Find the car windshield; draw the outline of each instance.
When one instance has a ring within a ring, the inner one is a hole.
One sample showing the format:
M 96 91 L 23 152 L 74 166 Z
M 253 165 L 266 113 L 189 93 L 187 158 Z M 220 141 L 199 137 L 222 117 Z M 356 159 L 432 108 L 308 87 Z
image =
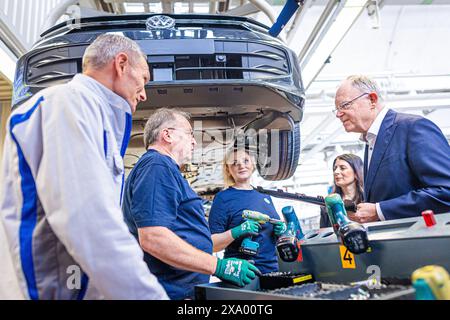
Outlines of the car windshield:
M 206 28 L 194 26 L 179 26 L 174 29 L 152 30 L 140 30 L 136 28 L 125 28 L 122 26 L 108 28 L 106 32 L 121 34 L 136 40 L 159 39 L 224 39 L 237 40 L 241 39 L 250 40 L 261 40 L 272 41 L 275 39 L 264 33 L 233 25 L 234 26 L 214 27 L 210 27 Z M 90 33 L 90 29 L 98 31 L 99 27 L 92 28 L 86 27 L 79 30 L 75 29 L 64 36 L 74 35 L 81 32 L 84 34 Z
M 124 31 L 123 34 L 129 37 L 131 32 L 133 38 L 138 40 L 153 39 L 221 39 L 260 39 L 264 35 L 253 32 L 249 32 L 249 30 L 245 29 L 240 30 L 235 27 L 231 28 L 209 28 L 207 29 L 199 27 L 177 27 L 179 28 L 168 30 L 135 31 Z
M 233 26 L 206 28 L 190 26 L 185 27 L 181 26 L 174 29 L 160 30 L 153 30 L 149 31 L 135 28 L 109 27 L 105 31 L 112 33 L 116 33 L 130 38 L 134 40 L 152 40 L 183 39 L 216 39 L 237 40 L 274 42 L 274 38 L 269 35 L 233 25 Z M 81 29 L 73 29 L 68 33 L 57 36 L 50 39 L 44 39 L 40 42 L 36 43 L 34 47 L 41 46 L 51 46 L 55 44 L 66 44 L 78 42 L 90 42 L 97 37 L 101 28 L 97 27 L 85 27 Z

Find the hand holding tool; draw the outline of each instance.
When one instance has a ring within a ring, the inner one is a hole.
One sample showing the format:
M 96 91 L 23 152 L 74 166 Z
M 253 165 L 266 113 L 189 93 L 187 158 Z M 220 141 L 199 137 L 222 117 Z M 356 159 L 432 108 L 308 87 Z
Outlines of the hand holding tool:
M 233 239 L 237 239 L 243 236 L 249 236 L 247 235 L 255 236 L 258 234 L 260 227 L 259 223 L 255 221 L 251 220 L 247 220 L 241 224 L 231 229 L 231 231 Z
M 241 287 L 242 287 L 250 283 L 257 275 L 261 275 L 261 273 L 256 266 L 247 261 L 242 259 L 232 258 L 226 259 L 218 259 L 216 269 L 214 275 L 221 279 L 221 280 L 228 281 Z
M 325 197 L 325 202 L 328 214 L 332 225 L 335 232 L 341 240 L 344 246 L 348 248 L 349 251 L 355 254 L 358 254 L 366 252 L 369 246 L 367 231 L 364 226 L 356 222 L 350 220 L 347 216 L 343 201 L 339 194 L 334 193 Z
M 297 217 L 293 207 L 291 206 L 287 206 L 282 208 L 282 213 L 285 219 L 287 227 L 285 232 L 280 235 L 276 243 L 276 247 L 279 255 L 282 260 L 288 262 L 292 262 L 296 260 L 300 251 L 299 246 L 299 242 L 304 236 Z
M 252 221 L 254 223 L 260 224 L 264 224 L 268 222 L 272 224 L 278 224 L 283 221 L 276 219 L 274 219 L 267 215 L 257 211 L 249 210 L 243 210 L 242 217 L 248 221 Z M 252 235 L 251 235 L 244 238 L 239 249 L 240 252 L 251 256 L 256 255 L 259 247 L 259 243 L 252 240 Z

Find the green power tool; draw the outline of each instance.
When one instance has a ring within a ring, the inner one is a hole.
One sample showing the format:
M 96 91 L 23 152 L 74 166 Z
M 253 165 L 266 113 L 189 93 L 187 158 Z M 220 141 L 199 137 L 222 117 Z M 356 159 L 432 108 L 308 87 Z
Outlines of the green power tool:
M 355 254 L 358 254 L 366 252 L 369 246 L 367 231 L 364 226 L 356 222 L 350 220 L 347 216 L 343 201 L 339 194 L 333 193 L 324 198 L 328 214 L 335 233 L 340 237 L 344 246 L 348 248 L 349 251 Z
M 247 210 L 243 210 L 242 217 L 246 219 L 255 221 L 262 225 L 268 222 L 272 224 L 276 224 L 281 222 L 281 220 L 271 218 L 271 217 L 265 214 L 261 213 L 257 211 Z M 257 254 L 259 247 L 259 243 L 252 240 L 252 236 L 247 236 L 249 237 L 244 238 L 239 249 L 240 252 L 248 255 L 253 256 Z

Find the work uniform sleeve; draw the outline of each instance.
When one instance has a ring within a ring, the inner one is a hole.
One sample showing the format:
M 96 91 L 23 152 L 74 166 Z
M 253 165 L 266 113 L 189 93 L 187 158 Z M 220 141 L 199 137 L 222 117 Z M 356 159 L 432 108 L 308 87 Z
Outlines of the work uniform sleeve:
M 36 185 L 41 202 L 53 231 L 89 278 L 89 282 L 108 299 L 167 299 L 167 295 L 155 276 L 151 274 L 143 260 L 143 254 L 138 244 L 129 232 L 124 222 L 117 194 L 114 189 L 112 174 L 105 162 L 103 147 L 103 128 L 99 107 L 80 94 L 68 90 L 52 97 L 51 102 L 52 112 L 43 109 L 42 129 L 43 149 L 42 160 L 37 173 Z M 50 107 L 45 100 L 41 108 Z
M 0 282 L 0 296 L 4 299 L 10 299 L 23 300 L 24 296 L 20 289 L 20 285 L 16 276 L 14 268 L 14 253 L 10 251 L 12 247 L 18 246 L 17 242 L 11 243 L 13 241 L 17 241 L 17 228 L 10 226 L 14 219 L 8 219 L 15 216 L 16 210 L 16 196 L 14 193 L 14 170 L 11 166 L 15 163 L 13 153 L 11 152 L 13 143 L 8 129 L 5 138 L 2 159 L 0 158 L 1 169 L 0 170 L 0 258 L 0 272 L 2 279 Z
M 407 193 L 399 197 L 390 200 L 382 201 L 379 204 L 386 219 L 392 219 L 393 216 L 401 216 L 403 212 L 407 213 L 416 212 L 420 214 L 421 210 L 432 209 L 437 213 L 442 213 L 450 211 L 450 146 L 439 128 L 432 122 L 425 118 L 421 118 L 413 123 L 408 134 L 408 140 L 407 153 L 409 165 L 415 177 L 423 187 Z
M 137 227 L 140 228 L 154 226 L 159 226 L 166 227 L 170 229 L 177 217 L 177 209 L 181 201 L 182 197 L 178 183 L 172 171 L 167 165 L 160 164 L 154 165 L 144 165 L 137 171 L 132 188 L 131 214 Z
M 211 207 L 208 220 L 211 234 L 222 233 L 229 229 L 229 218 L 227 213 L 227 209 L 223 200 L 220 194 L 217 194 L 214 199 Z

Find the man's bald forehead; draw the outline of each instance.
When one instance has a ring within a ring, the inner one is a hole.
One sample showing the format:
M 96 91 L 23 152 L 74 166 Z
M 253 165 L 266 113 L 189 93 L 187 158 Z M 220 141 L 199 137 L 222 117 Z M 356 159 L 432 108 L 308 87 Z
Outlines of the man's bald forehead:
M 351 88 L 353 88 L 353 85 L 351 81 L 347 79 L 346 79 L 342 81 L 338 89 L 339 90 L 343 90 Z
M 188 124 L 190 126 L 191 124 L 189 120 L 185 117 L 182 115 L 178 114 L 174 114 L 175 118 L 177 123 L 182 124 Z
M 359 88 L 356 87 L 351 80 L 346 79 L 344 80 L 343 80 L 336 93 L 336 95 L 340 95 L 347 94 L 352 92 L 356 92 L 355 93 L 360 91 Z

